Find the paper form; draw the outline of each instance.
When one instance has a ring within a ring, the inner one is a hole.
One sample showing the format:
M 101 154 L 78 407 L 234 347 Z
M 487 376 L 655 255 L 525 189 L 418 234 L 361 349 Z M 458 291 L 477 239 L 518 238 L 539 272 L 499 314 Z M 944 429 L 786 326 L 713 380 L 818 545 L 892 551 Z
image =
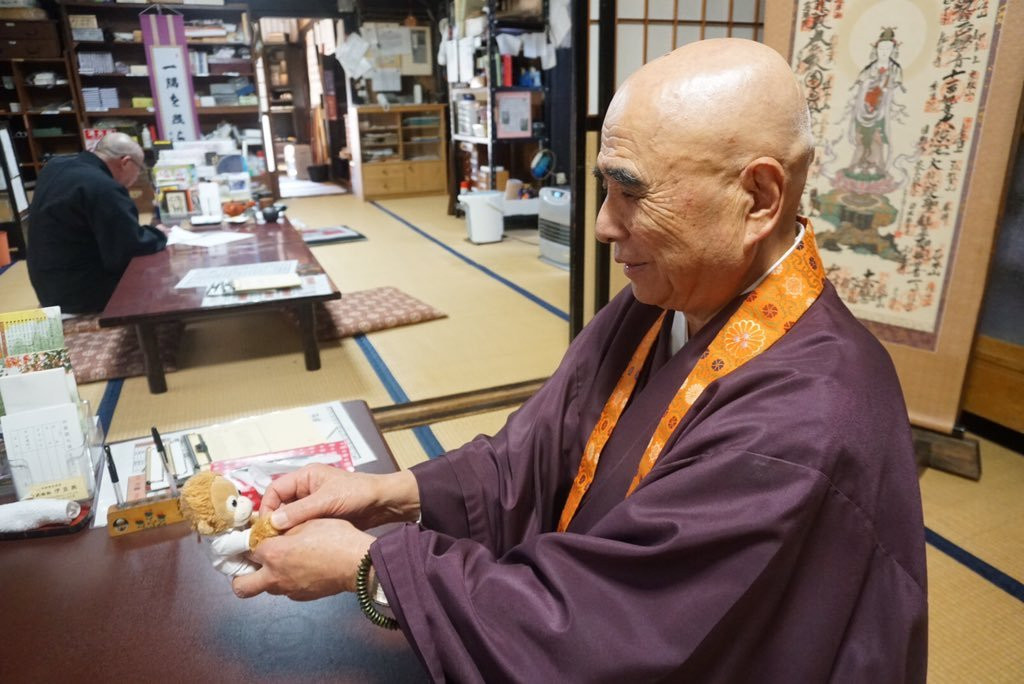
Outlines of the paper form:
M 57 496 L 61 498 L 79 499 L 89 496 L 88 475 L 91 471 L 91 462 L 88 454 L 76 404 L 65 403 L 43 408 L 11 414 L 0 417 L 0 424 L 3 430 L 8 459 L 19 499 L 35 496 Z
M 196 268 L 191 270 L 175 285 L 175 289 L 183 289 L 203 287 L 207 288 L 215 283 L 229 281 L 239 277 L 261 275 L 277 275 L 295 273 L 298 263 L 296 259 L 219 267 Z
M 246 453 L 250 455 L 326 445 L 333 447 L 326 451 L 333 454 L 345 448 L 354 467 L 375 461 L 376 457 L 342 403 L 337 401 L 307 407 L 276 412 L 211 426 L 200 426 L 161 435 L 166 448 L 184 448 L 181 441 L 188 433 L 201 433 L 211 453 L 219 461 L 224 460 L 223 454 Z M 109 445 L 111 454 L 117 468 L 123 492 L 129 476 L 146 473 L 146 451 L 154 451 L 151 438 L 147 437 Z M 106 527 L 106 511 L 116 500 L 108 471 L 104 467 L 94 502 L 95 519 L 92 527 Z M 259 436 L 245 434 L 255 424 L 259 424 Z M 309 462 L 322 462 L 324 456 L 313 453 Z M 227 441 L 230 435 L 242 440 L 241 444 Z M 337 442 L 344 442 L 346 447 L 336 447 Z M 211 440 L 223 440 L 215 447 Z M 263 452 L 252 451 L 258 448 L 266 448 Z M 334 456 L 330 461 L 335 462 L 339 459 Z

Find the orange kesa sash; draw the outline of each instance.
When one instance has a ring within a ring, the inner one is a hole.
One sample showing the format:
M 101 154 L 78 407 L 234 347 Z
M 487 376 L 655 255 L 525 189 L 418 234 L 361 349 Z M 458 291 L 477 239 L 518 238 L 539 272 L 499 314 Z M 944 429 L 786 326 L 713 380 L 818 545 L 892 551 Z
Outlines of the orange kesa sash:
M 824 287 L 825 277 L 809 220 L 801 219 L 806 227 L 804 235 L 793 251 L 753 290 L 748 294 L 703 353 L 667 407 L 648 444 L 627 493 L 631 494 L 656 463 L 664 446 L 689 409 L 709 384 L 733 371 L 769 348 L 788 331 L 818 297 Z M 606 403 L 585 447 L 578 472 L 560 518 L 558 531 L 566 530 L 594 477 L 601 453 L 634 391 L 637 378 L 661 329 L 665 316 L 663 312 L 642 339 Z

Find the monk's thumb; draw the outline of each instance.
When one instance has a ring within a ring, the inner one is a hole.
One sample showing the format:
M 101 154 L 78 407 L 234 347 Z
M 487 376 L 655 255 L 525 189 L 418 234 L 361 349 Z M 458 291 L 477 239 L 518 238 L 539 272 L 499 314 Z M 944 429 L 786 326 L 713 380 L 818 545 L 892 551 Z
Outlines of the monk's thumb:
M 323 516 L 314 497 L 306 497 L 306 498 L 283 505 L 273 512 L 271 516 L 271 523 L 278 531 L 284 531 L 308 520 Z

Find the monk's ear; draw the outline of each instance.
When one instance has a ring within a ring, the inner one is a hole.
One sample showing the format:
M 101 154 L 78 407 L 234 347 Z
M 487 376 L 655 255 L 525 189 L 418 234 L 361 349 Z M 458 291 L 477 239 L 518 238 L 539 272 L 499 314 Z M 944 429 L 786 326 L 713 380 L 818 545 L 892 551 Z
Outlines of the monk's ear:
M 740 184 L 748 199 L 745 220 L 745 243 L 750 247 L 771 234 L 780 219 L 786 183 L 786 175 L 782 166 L 776 159 L 769 157 L 759 157 L 748 164 L 740 174 Z

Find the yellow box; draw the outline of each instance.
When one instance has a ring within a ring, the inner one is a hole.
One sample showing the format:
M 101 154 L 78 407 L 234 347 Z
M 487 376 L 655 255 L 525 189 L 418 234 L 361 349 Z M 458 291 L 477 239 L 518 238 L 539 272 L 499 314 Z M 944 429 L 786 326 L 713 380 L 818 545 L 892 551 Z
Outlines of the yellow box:
M 153 107 L 154 101 L 152 97 L 132 97 L 131 103 L 133 108 L 149 108 Z

